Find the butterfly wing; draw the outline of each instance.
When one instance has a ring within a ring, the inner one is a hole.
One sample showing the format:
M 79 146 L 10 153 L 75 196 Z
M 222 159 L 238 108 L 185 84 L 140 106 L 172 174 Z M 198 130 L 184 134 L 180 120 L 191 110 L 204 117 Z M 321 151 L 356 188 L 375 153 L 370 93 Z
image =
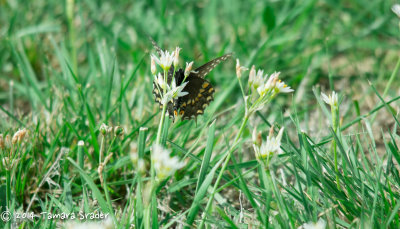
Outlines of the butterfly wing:
M 189 92 L 188 94 L 178 99 L 179 109 L 179 115 L 181 115 L 183 120 L 196 119 L 198 115 L 203 114 L 205 109 L 210 103 L 213 99 L 214 89 L 208 81 L 198 77 L 192 76 L 188 76 L 188 83 L 185 87 L 183 91 Z
M 220 63 L 226 60 L 232 56 L 232 53 L 229 53 L 214 59 L 201 66 L 197 68 L 192 72 L 191 71 L 190 75 L 195 76 L 199 78 L 204 78 L 210 72 Z

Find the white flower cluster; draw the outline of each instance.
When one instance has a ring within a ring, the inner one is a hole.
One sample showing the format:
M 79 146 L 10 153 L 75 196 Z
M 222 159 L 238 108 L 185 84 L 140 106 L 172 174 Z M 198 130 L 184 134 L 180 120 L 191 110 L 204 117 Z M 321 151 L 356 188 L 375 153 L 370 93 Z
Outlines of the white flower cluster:
M 270 158 L 276 154 L 278 154 L 282 153 L 282 151 L 280 147 L 281 145 L 281 141 L 284 128 L 281 128 L 277 136 L 273 136 L 273 131 L 270 131 L 270 133 L 265 142 L 264 140 L 261 144 L 257 143 L 257 137 L 256 132 L 253 132 L 253 146 L 256 156 L 257 159 L 265 159 L 269 160 Z
M 151 56 L 151 71 L 154 76 L 157 88 L 160 94 L 161 98 L 161 103 L 164 105 L 170 101 L 186 95 L 189 93 L 183 92 L 183 90 L 187 84 L 187 82 L 184 82 L 179 86 L 176 84 L 175 77 L 172 77 L 172 80 L 169 85 L 167 78 L 168 73 L 173 63 L 175 70 L 179 63 L 179 53 L 182 48 L 176 47 L 175 51 L 171 53 L 167 51 L 160 51 L 160 58 L 153 54 Z M 189 75 L 193 64 L 193 62 L 189 62 L 191 63 L 186 63 L 185 76 Z M 163 69 L 163 72 L 157 74 L 156 63 Z
M 178 157 L 170 157 L 170 155 L 171 151 L 166 149 L 161 146 L 156 144 L 157 145 L 153 145 L 152 149 L 152 153 L 151 157 L 153 162 L 156 175 L 159 180 L 162 180 L 170 176 L 183 167 L 184 167 L 185 163 L 180 161 Z
M 270 75 L 266 74 L 264 76 L 264 71 L 260 69 L 261 70 L 256 71 L 254 64 L 250 70 L 248 83 L 249 87 L 249 94 L 246 98 L 246 105 L 249 101 L 250 103 L 249 113 L 262 109 L 264 106 L 266 104 L 279 93 L 287 93 L 295 91 L 289 87 L 283 82 L 278 78 L 281 72 L 276 72 Z M 241 66 L 237 58 L 236 70 L 237 76 L 240 79 L 242 72 L 246 70 L 246 68 Z
M 297 228 L 300 229 L 324 229 L 326 228 L 326 224 L 325 220 L 323 220 L 322 218 L 320 219 L 315 223 L 313 222 L 306 223 L 299 227 Z
M 325 103 L 327 103 L 329 105 L 333 108 L 338 108 L 338 94 L 334 91 L 331 92 L 333 93 L 327 96 L 326 94 L 322 93 L 321 92 L 321 96 Z

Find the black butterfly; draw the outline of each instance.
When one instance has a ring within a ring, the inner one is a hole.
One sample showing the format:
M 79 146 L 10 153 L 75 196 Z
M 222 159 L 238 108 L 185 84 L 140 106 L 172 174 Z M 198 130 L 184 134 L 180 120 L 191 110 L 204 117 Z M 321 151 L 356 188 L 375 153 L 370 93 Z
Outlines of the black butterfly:
M 170 118 L 174 120 L 176 116 L 181 115 L 183 120 L 196 119 L 198 115 L 203 114 L 205 109 L 213 99 L 214 89 L 209 81 L 205 80 L 204 77 L 220 63 L 233 55 L 230 53 L 212 60 L 197 68 L 188 75 L 186 79 L 187 84 L 182 91 L 188 92 L 188 94 L 172 101 L 167 104 L 167 110 Z M 174 66 L 172 65 L 168 72 L 167 82 L 170 86 L 173 75 L 177 86 L 182 85 L 184 78 L 184 70 L 182 69 L 174 70 Z M 154 80 L 153 85 L 153 93 L 155 97 L 155 101 L 159 103 L 161 109 L 162 109 L 160 89 L 161 88 Z M 158 53 L 161 56 L 162 49 L 158 46 L 154 40 L 150 38 L 151 42 Z

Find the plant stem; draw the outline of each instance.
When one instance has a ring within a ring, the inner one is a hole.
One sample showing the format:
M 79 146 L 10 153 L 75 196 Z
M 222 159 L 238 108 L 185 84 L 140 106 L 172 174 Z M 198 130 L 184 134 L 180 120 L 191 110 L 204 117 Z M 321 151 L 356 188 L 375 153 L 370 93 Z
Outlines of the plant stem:
M 157 134 L 156 143 L 156 144 L 160 144 L 161 136 L 164 123 L 166 110 L 166 104 L 164 104 L 163 107 L 160 121 Z
M 7 178 L 6 183 L 6 205 L 8 209 L 10 209 L 11 199 L 11 181 L 10 168 L 6 168 L 6 180 Z
M 160 120 L 157 133 L 156 142 L 159 145 L 161 142 L 161 136 L 164 124 L 167 103 L 164 103 L 163 106 Z M 152 206 L 152 201 L 147 205 L 145 206 L 144 217 L 144 225 L 145 229 L 146 229 L 150 228 L 151 224 L 151 216 L 150 218 Z M 152 156 L 150 160 L 151 162 L 151 167 L 150 171 L 151 177 L 151 189 L 153 190 L 155 186 L 155 175 L 153 159 Z M 167 71 L 164 70 L 164 79 L 166 83 L 167 81 Z M 166 94 L 166 90 L 167 89 L 163 88 L 163 96 Z M 155 194 L 152 190 L 151 195 L 151 200 Z
M 332 145 L 332 149 L 334 153 L 334 159 L 336 178 L 337 187 L 340 191 L 341 190 L 339 178 L 338 162 L 337 155 L 337 145 L 336 140 L 337 139 L 333 138 Z M 331 106 L 332 122 L 334 133 L 337 134 L 338 132 L 338 124 L 337 120 L 338 116 L 338 108 L 333 106 Z
M 206 209 L 204 210 L 205 214 L 207 214 L 210 210 L 214 197 L 217 192 L 217 190 L 219 183 L 222 178 L 224 172 L 229 162 L 231 157 L 244 130 L 249 118 L 249 115 L 245 115 L 240 128 L 236 136 L 233 144 L 226 155 L 227 155 L 223 165 L 218 176 L 213 188 L 211 195 L 207 203 Z M 203 228 L 206 215 L 204 215 L 200 225 L 199 226 L 200 229 Z

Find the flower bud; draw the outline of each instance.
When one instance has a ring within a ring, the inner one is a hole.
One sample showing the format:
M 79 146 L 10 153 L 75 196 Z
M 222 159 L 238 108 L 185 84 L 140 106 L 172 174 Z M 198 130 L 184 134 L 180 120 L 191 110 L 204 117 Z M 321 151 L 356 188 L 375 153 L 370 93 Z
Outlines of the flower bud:
M 84 142 L 85 141 L 81 140 L 78 142 L 78 146 L 84 146 Z
M 175 54 L 174 56 L 174 60 L 173 64 L 174 62 L 174 67 L 176 68 L 178 66 L 179 62 L 179 53 L 181 49 L 182 48 L 176 47 L 176 49 L 174 53 Z
M 114 129 L 115 136 L 123 136 L 124 134 L 124 128 L 120 126 L 116 126 Z
M 151 72 L 154 76 L 156 73 L 156 66 L 155 61 L 153 56 L 151 56 Z
M 109 128 L 108 127 L 106 124 L 102 123 L 99 130 L 100 130 L 100 132 L 104 137 L 107 133 Z
M 246 71 L 247 69 L 248 71 L 248 68 L 241 66 L 240 65 L 239 59 L 236 59 L 236 74 L 238 78 L 241 78 L 242 72 Z
M 255 65 L 253 65 L 250 71 L 249 76 L 249 83 L 250 85 L 253 84 L 254 80 L 255 80 L 256 74 Z
M 192 69 L 193 61 L 189 63 L 187 62 L 186 61 L 186 66 L 184 74 L 186 78 L 188 75 L 189 75 Z

